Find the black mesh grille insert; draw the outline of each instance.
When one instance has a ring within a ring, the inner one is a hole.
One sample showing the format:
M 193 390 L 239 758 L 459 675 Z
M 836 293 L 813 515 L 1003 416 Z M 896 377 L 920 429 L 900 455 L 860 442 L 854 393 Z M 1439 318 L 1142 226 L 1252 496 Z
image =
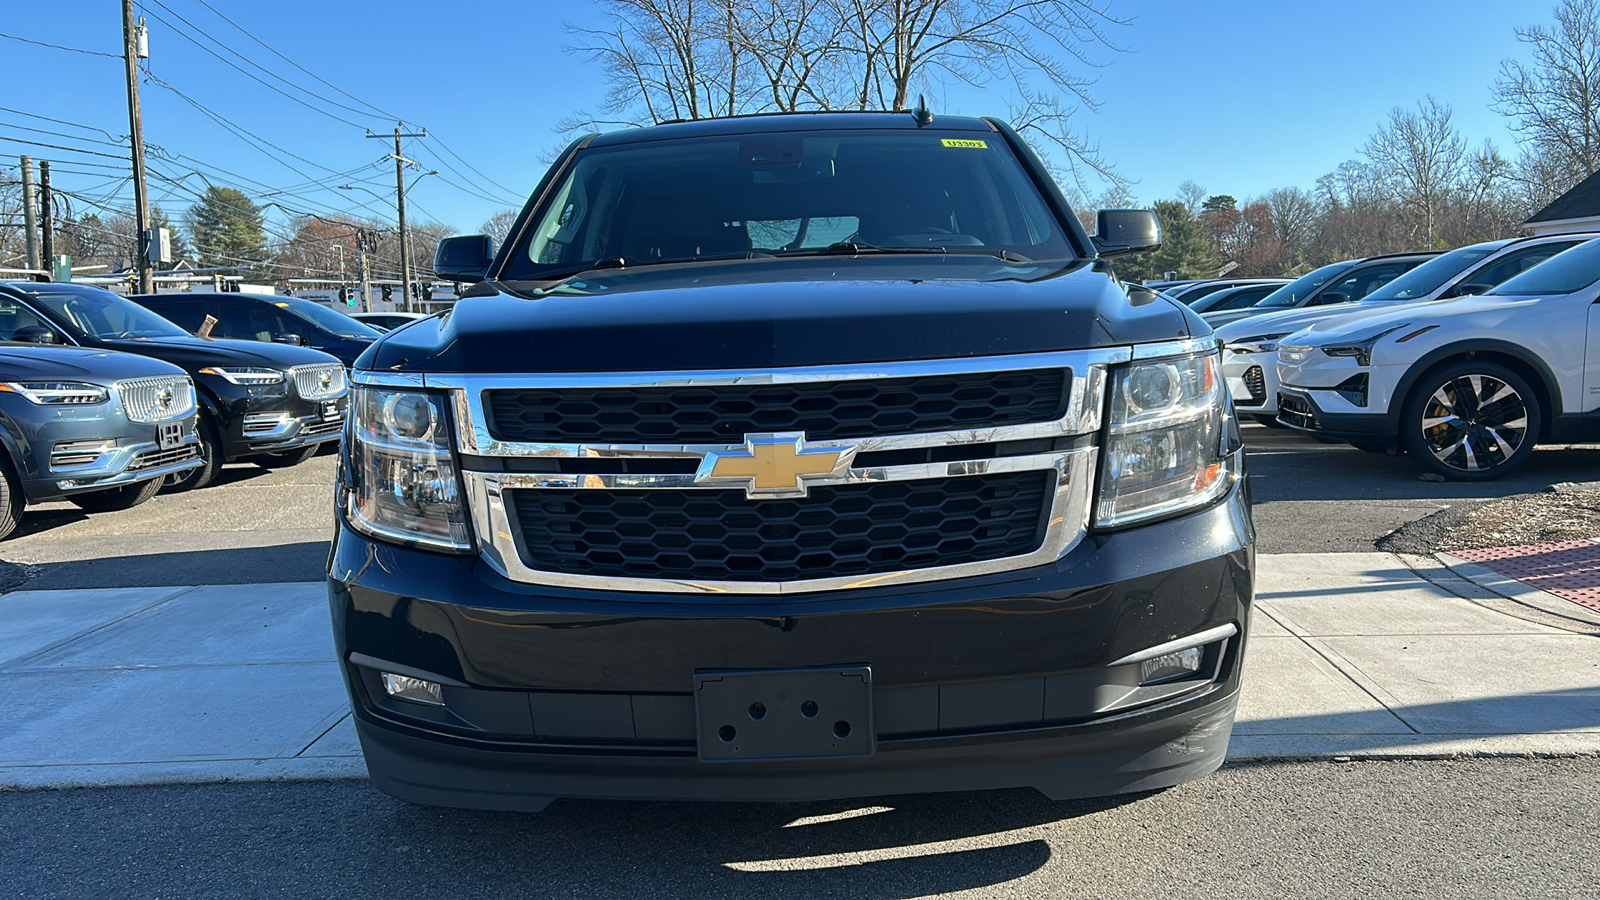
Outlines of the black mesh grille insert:
M 1304 428 L 1314 429 L 1319 427 L 1315 412 L 1310 403 L 1296 395 L 1280 393 L 1278 419 L 1286 424 Z
M 752 433 L 803 431 L 812 440 L 933 432 L 1053 421 L 1065 415 L 1069 392 L 1068 371 L 1060 368 L 967 374 L 790 384 L 689 386 L 630 388 L 493 389 L 483 392 L 489 431 L 496 440 L 524 442 L 657 443 L 730 443 Z
M 809 497 L 790 500 L 748 500 L 742 490 L 651 489 L 526 489 L 509 491 L 532 569 L 570 574 L 683 580 L 784 582 L 821 577 L 864 575 L 996 559 L 1030 553 L 1042 544 L 1055 475 L 1051 470 L 925 480 L 812 487 Z

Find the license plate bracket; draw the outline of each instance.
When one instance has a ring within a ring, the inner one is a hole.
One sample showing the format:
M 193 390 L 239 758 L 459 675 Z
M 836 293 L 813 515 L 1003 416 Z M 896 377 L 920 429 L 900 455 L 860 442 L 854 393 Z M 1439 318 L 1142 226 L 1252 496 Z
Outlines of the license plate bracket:
M 322 401 L 322 417 L 325 421 L 339 418 L 342 414 L 337 400 Z
M 157 429 L 158 445 L 161 450 L 168 450 L 182 446 L 184 435 L 182 422 L 159 423 Z
M 693 674 L 699 758 L 707 762 L 807 759 L 868 756 L 876 751 L 876 738 L 872 706 L 872 674 L 869 666 L 853 666 L 780 670 L 737 670 L 703 671 Z

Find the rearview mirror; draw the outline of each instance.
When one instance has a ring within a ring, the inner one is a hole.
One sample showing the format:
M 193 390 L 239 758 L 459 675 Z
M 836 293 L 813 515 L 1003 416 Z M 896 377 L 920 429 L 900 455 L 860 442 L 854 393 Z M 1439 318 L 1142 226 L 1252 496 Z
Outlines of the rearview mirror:
M 57 341 L 54 333 L 49 327 L 37 326 L 27 326 L 16 330 L 11 337 L 12 341 L 42 344 L 53 344 Z
M 1096 233 L 1093 240 L 1099 258 L 1106 258 L 1158 250 L 1162 242 L 1160 223 L 1153 210 L 1124 209 L 1107 209 L 1098 211 Z
M 486 235 L 470 235 L 444 238 L 437 246 L 433 268 L 439 277 L 458 283 L 471 283 L 483 281 L 494 259 L 495 247 L 493 239 Z

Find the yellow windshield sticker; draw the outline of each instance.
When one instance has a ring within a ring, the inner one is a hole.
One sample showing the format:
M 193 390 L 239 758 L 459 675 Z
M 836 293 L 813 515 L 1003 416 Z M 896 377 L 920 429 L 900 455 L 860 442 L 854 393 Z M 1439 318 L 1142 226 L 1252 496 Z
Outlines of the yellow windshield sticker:
M 987 145 L 984 140 L 970 139 L 947 139 L 941 141 L 943 146 L 949 148 L 987 149 Z

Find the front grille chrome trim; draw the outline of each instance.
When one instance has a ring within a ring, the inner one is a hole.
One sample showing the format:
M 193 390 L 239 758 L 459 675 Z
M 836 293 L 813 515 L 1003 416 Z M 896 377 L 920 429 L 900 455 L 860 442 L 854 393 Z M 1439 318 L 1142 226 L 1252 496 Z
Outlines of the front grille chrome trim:
M 1056 368 L 1071 370 L 1067 413 L 1057 421 L 924 433 L 840 440 L 864 452 L 1075 436 L 1099 431 L 1107 365 L 1129 361 L 1133 354 L 1130 346 L 1092 350 L 1007 356 L 765 370 L 720 370 L 663 372 L 530 374 L 526 375 L 426 374 L 423 387 L 451 390 L 458 446 L 462 454 L 494 457 L 699 456 L 712 447 L 703 444 L 579 443 L 513 442 L 496 440 L 489 432 L 483 398 L 484 390 L 514 388 L 630 388 L 801 383 L 817 381 L 850 381 Z M 1165 345 L 1172 353 L 1188 351 L 1189 343 Z M 361 373 L 356 382 L 379 384 Z M 829 441 L 808 442 L 808 446 L 823 446 Z
M 679 594 L 785 595 L 919 583 L 991 574 L 1049 564 L 1067 554 L 1087 533 L 1099 449 L 1090 447 L 1063 452 L 991 459 L 848 470 L 837 483 L 926 480 L 1033 470 L 1053 470 L 1057 477 L 1043 542 L 1037 550 L 1024 555 L 954 565 L 904 570 L 863 576 L 856 575 L 778 582 L 722 581 L 691 581 L 569 574 L 532 569 L 526 565 L 520 535 L 502 492 L 508 489 L 570 488 L 689 488 L 711 490 L 740 490 L 722 485 L 695 483 L 693 475 L 562 475 L 462 472 L 482 558 L 498 573 L 517 582 L 581 589 Z

